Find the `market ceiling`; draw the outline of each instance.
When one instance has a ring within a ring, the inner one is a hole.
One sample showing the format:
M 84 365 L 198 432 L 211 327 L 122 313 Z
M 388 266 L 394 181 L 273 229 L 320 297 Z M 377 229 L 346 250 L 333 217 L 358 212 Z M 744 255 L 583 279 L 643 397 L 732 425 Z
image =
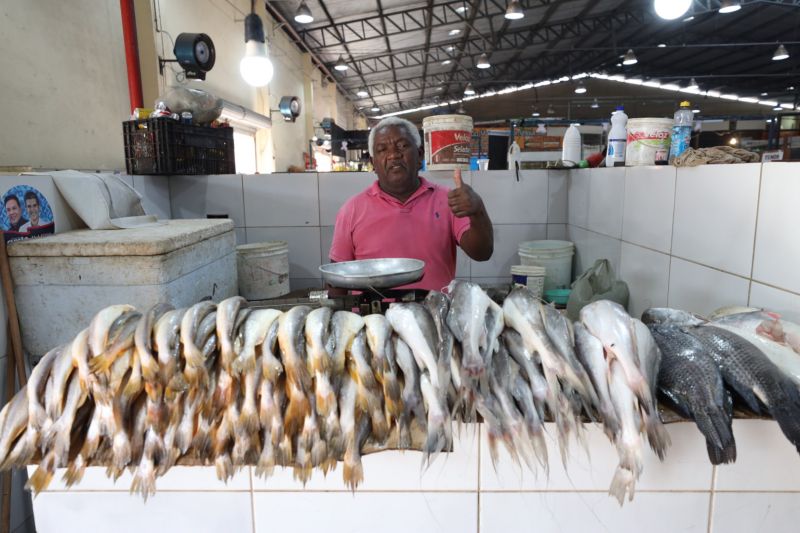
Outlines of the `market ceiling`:
M 719 13 L 719 0 L 694 0 L 687 14 L 669 22 L 654 12 L 653 0 L 520 0 L 524 17 L 513 21 L 505 18 L 509 0 L 431 0 L 410 3 L 406 0 L 305 0 L 314 22 L 303 24 L 294 19 L 302 0 L 266 1 L 268 11 L 291 26 L 283 28 L 332 75 L 350 100 L 369 117 L 462 99 L 468 82 L 478 94 L 592 71 L 686 86 L 694 77 L 701 89 L 796 104 L 800 59 L 800 0 L 741 0 L 738 12 Z M 657 95 L 632 85 L 621 91 L 590 80 L 585 95 L 574 94 L 575 81 L 506 96 L 513 109 L 490 97 L 464 103 L 466 111 L 479 120 L 528 116 L 534 104 L 544 111 L 552 104 L 567 110 L 556 113 L 563 116 L 589 106 L 597 96 L 602 116 L 608 116 L 608 107 L 626 97 L 657 107 L 672 108 L 680 96 Z M 770 114 L 770 109 L 727 101 L 727 106 L 714 103 L 715 114 Z M 771 60 L 780 43 L 788 50 L 789 58 L 781 61 Z M 638 61 L 632 65 L 622 65 L 623 57 L 630 48 Z M 491 67 L 476 67 L 485 53 Z M 604 94 L 592 94 L 592 85 L 603 86 Z

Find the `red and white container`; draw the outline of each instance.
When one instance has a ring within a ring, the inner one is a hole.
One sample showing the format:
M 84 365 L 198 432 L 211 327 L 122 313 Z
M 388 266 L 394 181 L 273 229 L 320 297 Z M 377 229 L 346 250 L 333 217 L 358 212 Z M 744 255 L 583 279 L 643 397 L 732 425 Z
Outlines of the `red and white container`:
M 662 164 L 667 164 L 670 146 L 670 139 L 673 120 L 662 118 L 637 118 L 628 120 L 627 127 L 627 144 L 625 160 L 626 166 L 632 166 Z
M 423 124 L 426 166 L 428 170 L 453 170 L 458 169 L 469 170 L 470 157 L 472 153 L 472 136 L 473 122 L 471 117 L 460 115 L 439 115 L 423 118 Z

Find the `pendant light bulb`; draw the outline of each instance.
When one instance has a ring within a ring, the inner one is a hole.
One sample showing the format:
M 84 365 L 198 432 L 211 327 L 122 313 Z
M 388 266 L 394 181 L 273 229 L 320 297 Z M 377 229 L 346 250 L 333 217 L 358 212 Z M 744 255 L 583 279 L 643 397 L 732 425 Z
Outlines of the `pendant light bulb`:
M 695 79 L 696 78 L 691 78 L 690 82 L 687 88 L 687 89 L 692 90 L 698 90 L 699 88 L 699 86 Z
M 274 71 L 273 65 L 267 54 L 262 21 L 256 13 L 250 13 L 245 19 L 245 54 L 240 63 L 240 74 L 247 84 L 256 87 L 266 86 L 272 79 Z
M 301 24 L 307 24 L 313 22 L 314 20 L 313 16 L 305 0 L 302 0 L 294 15 L 294 20 Z
M 581 80 L 575 88 L 574 91 L 577 94 L 584 94 L 588 91 L 585 85 Z
M 516 20 L 524 18 L 524 11 L 519 1 L 520 0 L 512 0 L 508 5 L 504 17 L 509 20 Z
M 464 95 L 467 96 L 472 96 L 476 94 L 476 93 L 470 81 L 466 86 L 464 91 Z
M 594 109 L 598 109 L 599 107 L 599 103 L 597 99 L 598 98 L 594 98 L 593 103 L 592 101 L 591 108 Z
M 490 65 L 488 57 L 486 53 L 482 53 L 479 57 L 479 58 L 476 64 L 476 67 L 482 69 L 486 69 L 490 68 L 491 64 Z
M 741 3 L 737 0 L 722 0 L 718 12 L 723 14 L 732 13 L 737 11 L 741 9 Z
M 347 64 L 344 60 L 342 55 L 340 53 L 340 55 L 336 62 L 334 66 L 334 69 L 341 72 L 347 71 L 349 67 Z
M 638 60 L 633 50 L 629 49 L 624 56 L 622 61 L 623 65 L 628 65 L 628 66 L 636 64 Z
M 367 87 L 363 87 L 359 89 L 358 89 L 357 93 L 356 93 L 358 97 L 363 98 L 365 98 L 369 96 L 369 94 L 366 88 Z
M 654 0 L 654 8 L 657 15 L 664 20 L 674 20 L 684 16 L 691 6 L 693 0 Z
M 787 50 L 783 44 L 780 44 L 776 50 L 772 58 L 773 61 L 780 61 L 789 58 L 789 54 Z

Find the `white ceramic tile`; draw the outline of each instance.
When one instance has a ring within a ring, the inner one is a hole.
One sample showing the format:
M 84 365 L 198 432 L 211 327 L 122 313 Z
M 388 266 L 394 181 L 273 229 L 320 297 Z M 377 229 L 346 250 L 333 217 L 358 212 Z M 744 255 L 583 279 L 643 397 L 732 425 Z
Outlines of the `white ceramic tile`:
M 587 228 L 589 219 L 590 191 L 590 175 L 588 170 L 570 170 L 568 184 L 568 204 L 567 208 L 568 216 L 568 223 L 582 228 Z
M 439 185 L 447 189 L 452 189 L 454 186 L 454 175 L 453 171 L 425 171 L 420 174 L 430 181 Z M 483 179 L 492 172 L 481 173 L 476 171 L 462 171 L 462 182 L 474 187 L 475 185 L 474 180 L 476 179 L 475 175 L 477 175 L 478 179 Z
M 548 209 L 548 179 L 546 170 L 521 170 L 518 182 L 514 171 L 487 171 L 476 178 L 473 188 L 481 197 L 492 221 L 495 224 L 524 224 L 547 223 Z
M 480 533 L 505 533 L 515 531 L 533 531 L 540 533 L 591 532 L 636 533 L 644 531 L 650 533 L 705 532 L 708 518 L 709 496 L 704 493 L 638 493 L 633 500 L 620 507 L 615 499 L 604 493 L 557 493 L 485 494 L 481 494 Z
M 518 246 L 521 242 L 533 240 L 541 240 L 546 238 L 546 224 L 514 225 L 500 225 L 494 224 L 494 252 L 492 257 L 489 261 L 481 262 L 471 261 L 471 277 L 494 277 L 503 276 L 509 273 L 511 265 L 519 264 Z
M 621 250 L 621 262 L 619 277 L 628 284 L 630 295 L 628 310 L 632 316 L 639 317 L 643 311 L 651 307 L 663 307 L 667 305 L 669 284 L 670 256 L 634 245 L 622 241 Z
M 799 164 L 764 164 L 763 170 L 753 274 L 753 279 L 796 292 L 800 293 L 800 248 L 797 231 L 800 226 L 800 213 L 797 208 L 800 195 L 800 182 L 798 178 Z
M 293 291 L 303 289 L 318 289 L 322 288 L 324 284 L 321 277 L 317 278 L 290 278 L 290 290 Z
M 336 214 L 343 204 L 351 197 L 361 192 L 370 186 L 376 179 L 375 174 L 364 172 L 329 172 L 318 174 L 319 184 L 320 224 L 324 226 L 332 226 L 335 222 Z
M 595 232 L 615 238 L 621 238 L 625 181 L 625 173 L 623 168 L 599 168 L 588 170 L 579 170 L 576 172 L 589 172 L 589 195 L 588 224 L 586 228 Z
M 249 490 L 249 468 L 244 468 L 238 471 L 231 480 L 226 483 L 219 480 L 214 467 L 183 467 L 177 466 L 170 469 L 164 476 L 157 478 L 156 483 L 157 490 L 193 490 L 226 491 Z M 63 481 L 63 475 L 66 469 L 58 469 L 46 492 L 61 491 L 77 492 L 86 491 L 122 491 L 128 493 L 134 475 L 127 469 L 116 482 L 106 475 L 106 469 L 102 467 L 88 467 L 80 483 L 68 488 Z M 32 474 L 37 466 L 28 466 L 28 473 Z
M 573 264 L 573 279 L 577 278 L 587 270 L 592 267 L 597 259 L 608 259 L 617 277 L 619 277 L 621 252 L 621 241 L 610 237 L 569 225 L 567 228 L 569 240 L 575 244 L 575 254 Z
M 741 164 L 737 165 L 707 165 L 691 168 L 680 168 L 677 172 L 675 210 L 672 244 L 672 255 L 693 261 L 739 275 L 750 277 L 752 262 L 760 177 L 760 164 Z
M 785 490 L 800 491 L 800 464 L 797 451 L 784 435 L 774 420 L 734 420 L 733 429 L 737 451 L 737 461 L 731 465 L 722 465 L 717 468 L 717 477 L 716 490 L 758 491 Z M 800 495 L 797 496 L 800 504 Z
M 237 245 L 241 244 L 245 244 L 247 243 L 246 232 L 246 228 L 234 228 L 234 230 L 236 238 L 236 243 Z
M 334 226 L 324 226 L 320 228 L 321 240 L 321 259 L 323 263 L 327 263 L 330 261 L 330 257 L 329 253 L 331 248 L 334 230 Z
M 798 295 L 763 285 L 759 283 L 753 282 L 751 286 L 750 299 L 749 306 L 758 307 L 770 310 L 778 313 L 786 319 L 791 321 L 800 323 L 800 295 Z
M 133 182 L 133 187 L 142 197 L 142 204 L 147 214 L 156 215 L 160 220 L 172 219 L 170 200 L 169 179 L 165 176 L 136 175 L 132 176 Z
M 733 494 L 717 493 L 715 497 L 714 511 L 711 532 L 716 533 L 797 533 L 800 520 L 800 495 L 796 494 L 738 493 Z
M 550 473 L 548 477 L 542 470 L 533 471 L 514 462 L 501 444 L 498 450 L 498 460 L 496 468 L 492 463 L 485 427 L 482 429 L 481 466 L 481 491 L 569 491 L 608 490 L 619 461 L 616 450 L 597 424 L 584 424 L 589 457 L 582 446 L 571 440 L 568 452 L 566 470 L 561 462 L 554 423 L 546 423 Z M 643 452 L 644 470 L 636 486 L 637 490 L 657 491 L 662 490 L 710 490 L 711 485 L 712 467 L 707 459 L 705 442 L 693 423 L 675 423 L 666 426 L 672 442 L 664 462 L 660 461 L 645 443 Z
M 364 481 L 358 488 L 358 493 L 387 490 L 404 490 L 408 491 L 431 490 L 477 490 L 478 457 L 477 448 L 478 439 L 476 425 L 468 425 L 460 435 L 454 431 L 454 445 L 453 452 L 439 455 L 427 471 L 422 471 L 422 453 L 414 451 L 388 451 L 367 455 L 362 458 Z M 294 480 L 291 469 L 276 469 L 275 474 L 267 479 L 254 477 L 253 484 L 254 490 L 303 490 L 302 484 Z M 342 465 L 339 464 L 336 469 L 325 477 L 319 472 L 315 472 L 312 478 L 305 486 L 305 490 L 338 491 L 349 492 L 342 479 Z
M 247 227 L 247 234 L 248 243 L 263 242 L 277 240 L 288 241 L 289 249 L 290 277 L 299 278 L 312 278 L 318 275 L 321 263 L 320 248 L 320 227 L 271 227 L 267 228 L 253 227 Z
M 172 217 L 177 219 L 198 218 L 204 218 L 208 215 L 226 215 L 234 221 L 234 225 L 238 227 L 245 227 L 242 182 L 242 175 L 211 175 L 207 176 L 169 176 L 170 201 Z
M 547 223 L 547 239 L 554 240 L 568 240 L 567 231 L 567 224 L 555 224 Z
M 456 267 L 456 278 L 469 278 L 471 275 L 471 265 L 472 261 L 466 253 L 459 247 L 457 248 Z
M 42 493 L 34 500 L 37 533 L 83 533 L 89 531 L 113 531 L 117 533 L 149 531 L 168 531 L 172 533 L 185 533 L 224 531 L 252 532 L 252 513 L 250 493 L 195 492 L 191 493 L 170 492 L 158 493 L 145 502 L 140 498 L 124 493 Z
M 675 194 L 676 168 L 671 166 L 648 166 L 626 168 L 625 179 L 625 194 L 622 239 L 669 254 L 671 245 Z
M 510 274 L 506 277 L 472 277 L 470 280 L 484 288 L 491 287 L 509 286 L 511 282 L 511 276 Z
M 273 533 L 277 531 L 290 531 L 294 533 L 318 533 L 322 531 L 357 533 L 372 533 L 378 531 L 382 533 L 477 533 L 477 495 L 468 493 L 370 493 L 356 492 L 353 496 L 349 493 L 255 493 L 254 498 L 256 533 Z
M 319 226 L 319 205 L 317 173 L 274 173 L 276 174 L 243 175 L 245 225 L 266 227 L 285 226 Z
M 748 300 L 749 280 L 673 257 L 671 260 L 668 299 L 668 306 L 704 315 L 708 314 L 721 307 L 731 305 L 746 305 Z
M 566 223 L 568 211 L 568 194 L 569 172 L 564 170 L 548 170 L 548 210 L 547 221 L 549 224 L 558 223 Z

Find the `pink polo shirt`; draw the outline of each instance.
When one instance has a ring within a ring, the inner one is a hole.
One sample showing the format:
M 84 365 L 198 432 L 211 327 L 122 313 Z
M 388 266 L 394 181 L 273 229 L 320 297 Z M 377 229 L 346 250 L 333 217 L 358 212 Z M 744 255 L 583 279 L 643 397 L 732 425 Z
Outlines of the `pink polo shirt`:
M 432 183 L 420 176 L 420 187 L 403 203 L 381 190 L 377 180 L 367 189 L 347 201 L 340 209 L 337 215 L 332 244 L 329 256 L 332 261 L 340 262 L 361 259 L 396 257 L 415 258 L 425 261 L 425 274 L 418 282 L 401 287 L 441 290 L 455 277 L 456 261 L 456 248 L 462 236 L 470 227 L 469 217 L 457 218 L 450 210 L 447 197 L 448 189 Z

